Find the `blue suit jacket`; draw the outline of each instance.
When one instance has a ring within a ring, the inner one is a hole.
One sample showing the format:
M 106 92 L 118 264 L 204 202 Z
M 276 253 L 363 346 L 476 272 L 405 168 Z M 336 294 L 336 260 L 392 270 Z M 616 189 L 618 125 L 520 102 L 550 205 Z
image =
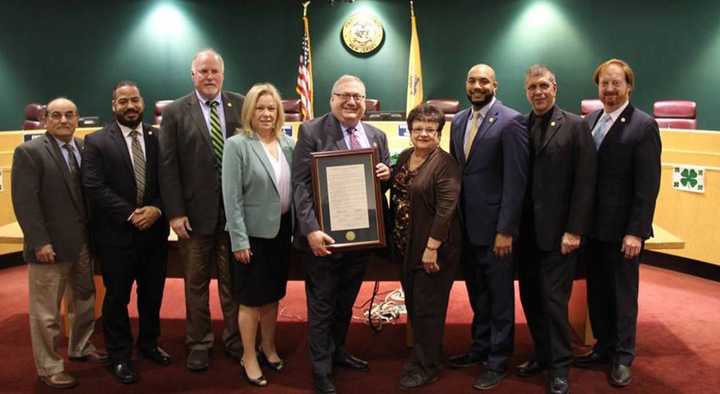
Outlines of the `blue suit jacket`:
M 601 241 L 610 242 L 621 242 L 623 237 L 628 234 L 646 239 L 652 236 L 652 225 L 657 195 L 659 191 L 661 168 L 661 141 L 657 122 L 648 114 L 635 108 L 630 103 L 608 131 L 597 153 L 597 177 L 596 202 L 593 228 L 591 236 Z M 604 111 L 600 110 L 589 114 L 585 119 L 591 131 Z
M 249 236 L 271 239 L 278 235 L 281 222 L 281 204 L 279 190 L 272 165 L 265 152 L 261 142 L 256 135 L 238 134 L 227 140 L 223 153 L 222 188 L 227 222 L 226 227 L 231 239 L 231 250 L 236 251 L 250 248 Z M 279 146 L 291 168 L 294 143 L 292 139 L 283 134 L 279 137 Z M 292 195 L 290 184 L 291 177 L 288 175 L 287 181 Z
M 465 157 L 463 147 L 466 127 L 471 112 L 469 108 L 458 113 L 452 121 L 450 151 L 462 168 L 462 186 L 461 201 L 462 217 L 467 238 L 473 245 L 484 246 L 493 245 L 497 233 L 509 234 L 516 238 L 518 234 L 524 195 L 527 181 L 529 151 L 527 133 L 521 114 L 496 100 L 479 126 L 469 157 Z

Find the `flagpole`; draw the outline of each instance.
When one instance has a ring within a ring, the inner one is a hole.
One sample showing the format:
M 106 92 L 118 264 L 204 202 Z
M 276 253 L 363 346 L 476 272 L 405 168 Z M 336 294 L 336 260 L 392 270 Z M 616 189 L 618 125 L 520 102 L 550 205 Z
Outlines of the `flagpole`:
M 419 41 L 417 31 L 416 19 L 414 11 L 414 0 L 409 0 L 411 20 L 411 34 L 408 71 L 408 82 L 406 100 L 406 115 L 416 106 L 423 101 L 422 67 L 421 64 Z

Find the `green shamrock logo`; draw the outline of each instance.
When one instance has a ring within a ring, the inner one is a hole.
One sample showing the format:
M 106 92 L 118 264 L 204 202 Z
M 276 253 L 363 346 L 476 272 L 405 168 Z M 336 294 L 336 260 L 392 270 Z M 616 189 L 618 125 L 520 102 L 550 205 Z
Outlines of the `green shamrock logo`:
M 681 173 L 681 177 L 680 181 L 682 185 L 687 187 L 688 185 L 692 188 L 695 188 L 698 183 L 697 176 L 698 178 L 698 172 L 693 169 L 683 169 Z

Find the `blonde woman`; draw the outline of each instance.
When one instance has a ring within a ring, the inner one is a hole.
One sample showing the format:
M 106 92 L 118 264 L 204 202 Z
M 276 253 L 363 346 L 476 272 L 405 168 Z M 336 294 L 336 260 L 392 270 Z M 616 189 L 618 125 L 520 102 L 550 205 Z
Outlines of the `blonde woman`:
M 272 84 L 263 83 L 254 85 L 247 94 L 241 112 L 242 129 L 227 141 L 224 148 L 222 175 L 223 196 L 232 251 L 235 262 L 231 266 L 233 296 L 239 304 L 239 324 L 244 350 L 241 362 L 246 380 L 255 386 L 265 386 L 269 383 L 262 372 L 261 365 L 279 372 L 285 364 L 276 351 L 275 336 L 278 302 L 285 295 L 288 271 L 288 257 L 290 249 L 291 221 L 291 206 L 290 166 L 295 142 L 281 132 L 284 115 L 279 93 Z M 258 324 L 260 328 L 261 345 L 256 347 Z

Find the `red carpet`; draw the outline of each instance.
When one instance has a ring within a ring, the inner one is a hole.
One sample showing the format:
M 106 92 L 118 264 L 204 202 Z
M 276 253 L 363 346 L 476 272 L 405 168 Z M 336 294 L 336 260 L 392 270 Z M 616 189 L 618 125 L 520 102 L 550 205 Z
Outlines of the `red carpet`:
M 712 393 L 720 390 L 720 283 L 643 265 L 641 273 L 639 332 L 633 384 L 624 392 L 641 393 Z M 173 357 L 173 365 L 162 368 L 139 359 L 135 364 L 141 376 L 140 384 L 122 387 L 101 367 L 69 362 L 66 369 L 79 378 L 81 384 L 69 393 L 147 393 L 170 392 L 195 393 L 312 393 L 305 323 L 305 300 L 303 282 L 291 282 L 287 298 L 282 303 L 278 341 L 279 351 L 287 360 L 286 372 L 280 375 L 269 373 L 270 386 L 262 389 L 251 387 L 241 379 L 239 365 L 227 358 L 217 345 L 208 372 L 197 374 L 186 372 L 184 365 L 184 305 L 182 299 L 182 280 L 168 280 L 162 312 L 163 322 L 161 344 Z M 25 266 L 0 270 L 0 352 L 3 362 L 0 371 L 0 393 L 55 392 L 37 381 L 31 353 L 27 312 L 27 275 Z M 404 324 L 387 325 L 376 335 L 362 322 L 352 325 L 347 349 L 372 363 L 369 374 L 338 370 L 336 380 L 340 393 L 395 393 L 402 363 L 408 352 L 404 345 Z M 452 295 L 445 340 L 448 354 L 464 351 L 468 343 L 470 312 L 463 283 L 456 283 Z M 477 392 L 470 387 L 480 368 L 461 370 L 446 370 L 437 383 L 415 392 L 420 393 L 466 393 Z M 573 369 L 571 373 L 571 389 L 577 393 L 617 393 L 607 384 L 604 372 Z M 544 393 L 542 377 L 523 379 L 510 375 L 493 393 Z M 529 336 L 518 306 L 518 321 L 514 364 L 522 361 L 532 349 Z M 365 283 L 357 305 L 367 300 L 373 284 Z M 213 292 L 213 317 L 219 320 L 219 309 Z M 397 283 L 382 283 L 381 292 L 397 288 Z M 221 333 L 221 321 L 215 320 L 215 333 Z M 102 346 L 102 334 L 96 336 L 96 343 Z

